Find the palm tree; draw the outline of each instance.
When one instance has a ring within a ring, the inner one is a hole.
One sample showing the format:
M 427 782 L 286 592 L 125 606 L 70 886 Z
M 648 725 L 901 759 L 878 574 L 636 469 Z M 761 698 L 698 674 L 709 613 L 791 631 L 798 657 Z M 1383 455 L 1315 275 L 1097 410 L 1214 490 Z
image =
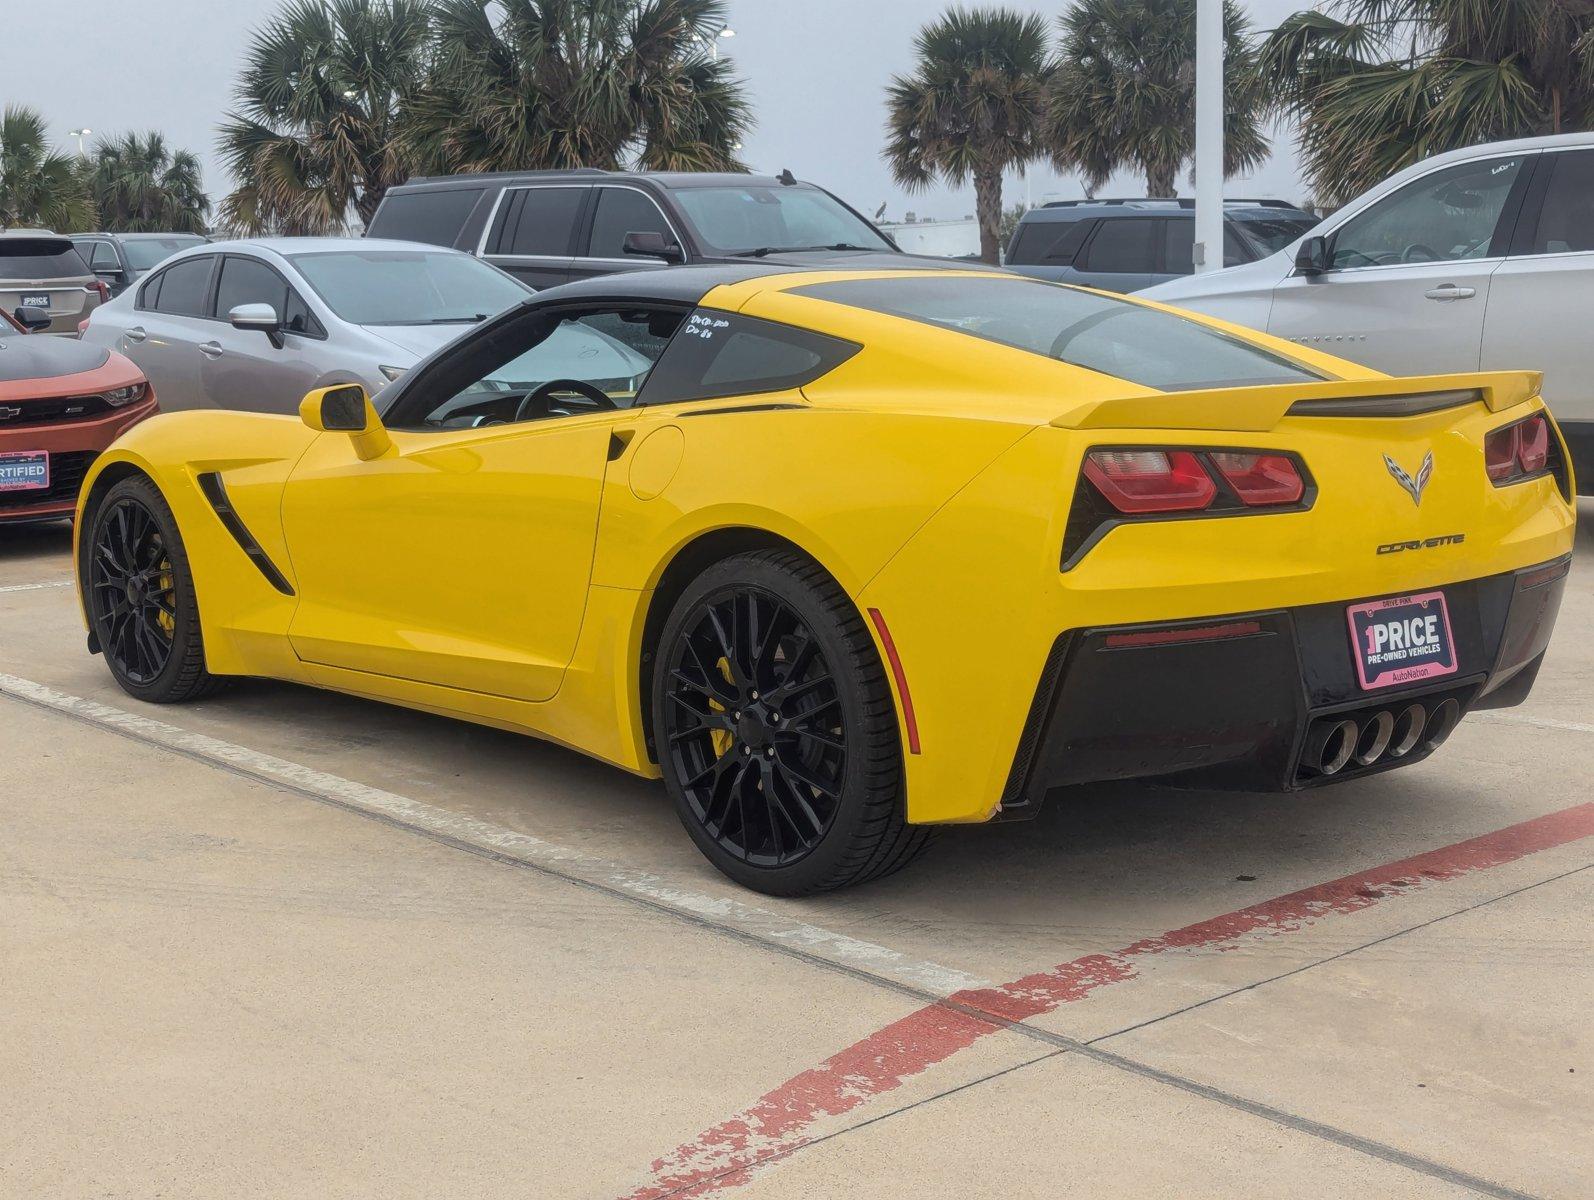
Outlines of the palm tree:
M 1304 10 L 1284 20 L 1263 44 L 1262 65 L 1284 108 L 1298 119 L 1303 164 L 1320 197 L 1332 201 L 1354 196 L 1399 169 L 1438 152 L 1483 141 L 1594 127 L 1594 3 L 1582 0 L 1341 0 L 1328 12 Z
M 149 130 L 142 135 L 130 132 L 98 143 L 86 176 L 99 214 L 99 228 L 110 232 L 205 232 L 211 202 L 202 189 L 198 157 L 185 150 L 169 152 L 162 134 Z
M 40 226 L 64 232 L 91 229 L 94 224 L 94 209 L 74 158 L 49 148 L 44 120 L 36 110 L 8 105 L 0 115 L 0 228 L 15 226 Z
M 998 261 L 1002 215 L 1002 178 L 1004 171 L 1023 166 L 1039 155 L 1045 108 L 1045 88 L 1052 69 L 1045 21 L 1007 8 L 966 9 L 957 6 L 920 30 L 916 40 L 917 65 L 912 75 L 894 77 L 888 87 L 888 141 L 884 155 L 898 183 L 910 191 L 925 188 L 938 177 L 957 187 L 973 180 L 983 260 L 991 264 Z
M 1079 171 L 1092 194 L 1117 170 L 1143 171 L 1149 196 L 1175 196 L 1178 173 L 1193 156 L 1196 0 L 1084 0 L 1060 18 L 1059 66 L 1052 78 L 1046 136 L 1053 162 L 1061 169 Z M 1268 106 L 1255 55 L 1247 36 L 1248 23 L 1234 0 L 1224 0 L 1225 174 L 1260 165 L 1270 148 L 1261 128 Z
M 726 21 L 722 0 L 437 0 L 435 73 L 410 113 L 407 141 L 430 172 L 639 165 L 642 169 L 683 170 L 740 169 L 735 152 L 751 124 L 750 108 L 728 62 L 711 57 L 706 50 Z
M 351 210 L 367 223 L 388 188 L 408 179 L 413 165 L 398 132 L 405 104 L 423 82 L 429 60 L 431 4 L 426 0 L 290 0 L 280 14 L 253 35 L 236 93 L 241 111 L 230 113 L 219 134 L 222 155 L 241 185 L 222 202 L 223 223 L 249 233 L 271 228 L 286 233 L 320 233 L 344 229 Z

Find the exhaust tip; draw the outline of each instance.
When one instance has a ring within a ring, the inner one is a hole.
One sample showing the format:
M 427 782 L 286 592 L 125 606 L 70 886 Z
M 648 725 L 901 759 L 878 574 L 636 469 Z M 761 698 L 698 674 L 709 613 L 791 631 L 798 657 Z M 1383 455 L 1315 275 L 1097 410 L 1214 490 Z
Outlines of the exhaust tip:
M 1461 712 L 1459 703 L 1454 697 L 1443 701 L 1428 717 L 1424 748 L 1431 751 L 1443 743 L 1459 722 Z
M 1304 760 L 1323 776 L 1332 776 L 1344 768 L 1354 754 L 1360 731 L 1355 721 L 1346 719 L 1338 721 L 1324 720 L 1314 725 L 1309 736 Z
M 1353 758 L 1356 765 L 1365 767 L 1372 765 L 1383 756 L 1391 742 L 1395 725 L 1395 716 L 1389 710 L 1377 712 L 1363 727 L 1355 744 Z
M 1391 740 L 1387 750 L 1390 757 L 1395 758 L 1403 757 L 1415 748 L 1421 738 L 1427 723 L 1427 714 L 1422 705 L 1414 703 L 1406 707 L 1394 719 Z

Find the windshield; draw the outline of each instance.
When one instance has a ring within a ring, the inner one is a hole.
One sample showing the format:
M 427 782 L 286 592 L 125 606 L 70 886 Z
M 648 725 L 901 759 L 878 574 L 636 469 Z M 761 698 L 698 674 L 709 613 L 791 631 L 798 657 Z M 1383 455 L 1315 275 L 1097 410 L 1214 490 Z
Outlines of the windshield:
M 829 194 L 810 186 L 748 185 L 679 188 L 672 193 L 692 223 L 699 239 L 709 253 L 744 254 L 760 250 L 785 251 L 847 247 L 891 252 L 892 248 L 872 227 Z
M 1296 363 L 1185 317 L 1095 292 L 1018 277 L 920 275 L 912 278 L 859 279 L 794 288 L 793 293 L 925 322 L 1164 391 L 1301 382 L 1323 378 Z
M 1316 219 L 1304 216 L 1284 216 L 1273 214 L 1262 214 L 1230 213 L 1231 219 L 1236 222 L 1246 238 L 1256 247 L 1262 256 L 1270 255 L 1284 248 L 1317 224 Z
M 205 243 L 206 239 L 198 236 L 175 235 L 168 237 L 134 238 L 125 240 L 122 246 L 132 270 L 141 272 L 148 270 L 176 253 Z
M 524 300 L 533 291 L 498 269 L 457 251 L 351 249 L 288 256 L 310 285 L 342 320 L 359 325 L 419 325 L 476 322 Z

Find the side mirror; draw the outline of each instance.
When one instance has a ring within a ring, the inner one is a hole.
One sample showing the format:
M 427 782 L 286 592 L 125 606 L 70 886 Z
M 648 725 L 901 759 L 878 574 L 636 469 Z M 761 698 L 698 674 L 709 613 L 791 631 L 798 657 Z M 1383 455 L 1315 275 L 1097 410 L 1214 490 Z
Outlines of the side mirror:
M 266 303 L 246 303 L 234 307 L 228 311 L 228 322 L 236 329 L 248 331 L 257 331 L 265 334 L 275 347 L 279 348 L 284 344 L 281 335 L 281 320 L 273 307 Z
M 364 461 L 378 457 L 391 447 L 391 441 L 363 386 L 356 384 L 340 384 L 310 391 L 302 400 L 299 411 L 302 422 L 311 429 L 321 433 L 340 432 L 349 434 L 359 457 Z
M 48 328 L 52 323 L 52 318 L 46 310 L 36 307 L 19 307 L 14 310 L 14 316 L 18 323 L 31 333 Z
M 1325 236 L 1312 236 L 1304 239 L 1297 250 L 1294 264 L 1296 273 L 1305 276 L 1313 276 L 1323 274 L 1330 269 L 1331 261 L 1328 240 Z
M 625 254 L 658 258 L 670 263 L 685 263 L 685 254 L 680 245 L 666 238 L 664 234 L 654 231 L 631 231 L 626 234 L 623 243 L 623 250 Z

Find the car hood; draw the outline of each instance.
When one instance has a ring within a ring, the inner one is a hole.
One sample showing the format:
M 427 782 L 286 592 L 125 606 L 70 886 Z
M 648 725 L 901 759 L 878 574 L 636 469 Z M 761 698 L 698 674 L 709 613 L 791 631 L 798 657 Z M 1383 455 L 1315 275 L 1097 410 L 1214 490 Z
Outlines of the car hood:
M 988 271 L 995 269 L 988 264 L 975 260 L 946 258 L 881 251 L 843 251 L 820 250 L 773 253 L 761 258 L 733 257 L 705 258 L 700 262 L 733 264 L 762 263 L 788 265 L 817 270 L 848 268 L 871 270 L 909 270 L 913 269 L 952 270 L 962 269 Z
M 393 366 L 409 366 L 476 327 L 473 322 L 460 323 L 417 325 L 373 325 L 360 327 L 367 333 L 402 352 L 403 360 L 394 362 Z
M 109 351 L 104 347 L 85 344 L 77 340 L 38 334 L 0 337 L 0 382 L 50 378 L 87 372 L 101 368 L 109 360 Z
M 1295 251 L 1294 244 L 1284 250 L 1262 259 L 1213 272 L 1184 276 L 1137 291 L 1135 297 L 1173 304 L 1183 301 L 1272 287 L 1287 275 L 1293 262 Z

